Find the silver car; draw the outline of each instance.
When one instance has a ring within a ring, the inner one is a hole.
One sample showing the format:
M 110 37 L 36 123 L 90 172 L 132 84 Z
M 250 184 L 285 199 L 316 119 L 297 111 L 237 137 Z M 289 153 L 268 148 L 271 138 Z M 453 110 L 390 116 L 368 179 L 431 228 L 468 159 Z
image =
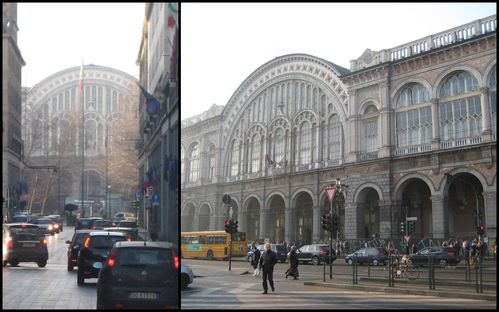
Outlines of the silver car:
M 183 289 L 187 288 L 187 286 L 193 282 L 193 273 L 190 267 L 183 263 L 181 265 L 181 289 Z

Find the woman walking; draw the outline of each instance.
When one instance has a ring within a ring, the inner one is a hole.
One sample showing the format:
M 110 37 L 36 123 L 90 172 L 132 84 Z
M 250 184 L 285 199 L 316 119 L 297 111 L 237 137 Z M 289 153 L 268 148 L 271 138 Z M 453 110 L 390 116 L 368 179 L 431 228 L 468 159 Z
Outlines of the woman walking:
M 296 247 L 292 245 L 291 250 L 289 253 L 289 267 L 285 274 L 286 278 L 290 275 L 292 275 L 293 276 L 295 280 L 297 280 L 299 275 L 298 272 L 298 258 L 296 254 Z

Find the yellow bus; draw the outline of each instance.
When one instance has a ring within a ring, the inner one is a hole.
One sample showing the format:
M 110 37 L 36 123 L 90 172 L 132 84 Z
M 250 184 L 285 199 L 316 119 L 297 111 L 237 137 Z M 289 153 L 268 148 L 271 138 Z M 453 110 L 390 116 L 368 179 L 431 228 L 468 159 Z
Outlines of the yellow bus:
M 230 234 L 223 231 L 203 231 L 199 232 L 181 232 L 181 257 L 186 258 L 221 259 L 228 259 L 229 255 L 230 239 Z M 247 240 L 245 232 L 238 232 L 233 234 L 232 247 L 232 256 L 246 256 L 248 247 L 247 246 Z

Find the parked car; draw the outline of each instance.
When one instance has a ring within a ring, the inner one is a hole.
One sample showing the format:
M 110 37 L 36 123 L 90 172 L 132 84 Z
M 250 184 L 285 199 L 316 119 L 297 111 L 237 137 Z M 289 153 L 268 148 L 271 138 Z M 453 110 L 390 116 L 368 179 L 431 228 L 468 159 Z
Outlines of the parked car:
M 179 305 L 178 292 L 179 258 L 172 243 L 147 241 L 125 242 L 117 242 L 112 249 L 99 274 L 97 285 L 97 309 L 131 308 L 138 309 L 158 308 L 163 309 L 178 309 Z
M 126 220 L 121 220 L 115 225 L 118 227 L 136 228 L 138 227 L 136 221 Z
M 345 262 L 352 266 L 354 259 L 354 253 L 356 256 L 356 260 L 358 264 L 366 264 L 370 261 L 371 265 L 377 266 L 381 264 L 386 264 L 389 258 L 387 250 L 385 248 L 377 247 L 365 247 L 367 248 L 362 248 L 352 253 L 345 256 Z
M 249 251 L 247 253 L 246 257 L 248 261 L 248 262 L 252 262 L 254 254 L 252 247 L 251 245 L 248 249 Z M 261 244 L 256 246 L 260 253 L 263 253 L 264 249 L 264 244 Z
M 310 245 L 306 245 L 299 248 L 296 253 L 297 254 L 298 262 L 311 263 L 318 266 L 321 262 L 325 257 L 327 263 L 329 263 L 329 246 L 324 244 L 312 244 Z M 336 253 L 334 249 L 332 250 L 331 260 L 333 263 L 336 259 Z
M 87 278 L 97 278 L 100 270 L 114 244 L 119 241 L 124 241 L 127 239 L 124 233 L 116 232 L 96 231 L 92 231 L 85 237 L 83 245 L 79 250 L 77 264 L 78 268 L 77 279 L 77 283 L 79 286 L 84 284 L 84 280 Z
M 60 215 L 51 215 L 47 216 L 50 217 L 54 219 L 57 223 L 59 226 L 59 231 L 62 232 L 63 230 L 63 221 Z
M 56 224 L 52 218 L 44 218 L 46 217 L 38 219 L 37 226 L 44 231 L 45 235 L 46 234 L 54 235 L 57 231 L 56 227 L 55 226 Z
M 79 251 L 84 242 L 85 237 L 93 230 L 84 229 L 86 230 L 76 230 L 73 235 L 71 240 L 66 240 L 66 244 L 69 244 L 67 254 L 68 257 L 67 262 L 67 270 L 69 271 L 73 271 L 74 267 L 77 266 L 77 262 L 78 256 Z
M 93 225 L 94 221 L 98 220 L 102 220 L 102 218 L 100 217 L 90 217 L 88 218 L 81 218 L 77 219 L 75 227 L 75 230 L 86 229 L 91 229 Z
M 114 226 L 114 223 L 110 220 L 100 219 L 98 220 L 94 220 L 91 229 L 96 230 L 102 230 L 105 228 Z
M 408 255 L 413 264 L 421 266 L 428 264 L 428 256 L 431 255 L 435 257 L 435 263 L 444 268 L 448 265 L 457 265 L 460 261 L 459 255 L 458 251 L 454 248 L 448 247 L 428 247 L 422 249 L 415 253 Z
M 3 255 L 2 262 L 5 267 L 9 262 L 11 266 L 17 266 L 21 262 L 36 262 L 39 267 L 45 267 L 48 259 L 47 241 L 44 236 L 44 234 L 37 225 L 22 223 L 12 223 L 8 224 L 3 224 Z
M 102 230 L 107 231 L 111 231 L 120 232 L 124 233 L 127 237 L 128 240 L 131 241 L 139 240 L 138 231 L 138 229 L 136 228 L 120 227 L 107 227 Z
M 181 289 L 184 289 L 188 287 L 188 285 L 192 283 L 193 281 L 193 272 L 189 266 L 183 263 L 181 265 Z

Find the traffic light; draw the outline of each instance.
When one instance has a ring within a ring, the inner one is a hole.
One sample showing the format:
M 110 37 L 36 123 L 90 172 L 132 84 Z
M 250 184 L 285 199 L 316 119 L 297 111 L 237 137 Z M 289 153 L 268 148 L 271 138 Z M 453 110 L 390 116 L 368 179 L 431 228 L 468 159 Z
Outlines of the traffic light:
M 413 234 L 415 231 L 415 222 L 413 221 L 408 221 L 407 226 L 408 229 L 407 230 L 408 234 Z
M 236 221 L 238 220 L 234 221 L 233 226 L 233 233 L 239 232 L 238 231 L 238 221 Z
M 335 232 L 339 230 L 339 219 L 337 214 L 333 214 L 332 219 L 332 231 Z
M 231 225 L 230 220 L 226 220 L 225 225 L 225 232 L 228 233 L 232 233 Z
M 322 226 L 325 231 L 330 231 L 330 221 L 329 216 L 331 215 L 327 214 L 323 214 L 325 215 L 322 215 Z
M 400 231 L 401 233 L 405 233 L 405 224 L 402 220 L 402 222 L 400 222 Z

